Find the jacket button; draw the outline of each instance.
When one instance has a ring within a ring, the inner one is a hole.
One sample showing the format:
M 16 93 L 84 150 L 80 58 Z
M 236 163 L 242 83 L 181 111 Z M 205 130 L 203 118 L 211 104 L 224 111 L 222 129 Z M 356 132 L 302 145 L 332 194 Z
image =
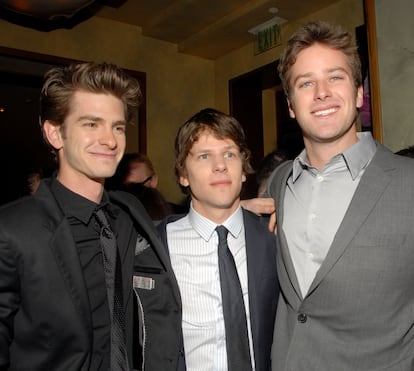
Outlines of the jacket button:
M 307 321 L 307 317 L 306 314 L 300 313 L 297 318 L 300 323 L 305 323 Z

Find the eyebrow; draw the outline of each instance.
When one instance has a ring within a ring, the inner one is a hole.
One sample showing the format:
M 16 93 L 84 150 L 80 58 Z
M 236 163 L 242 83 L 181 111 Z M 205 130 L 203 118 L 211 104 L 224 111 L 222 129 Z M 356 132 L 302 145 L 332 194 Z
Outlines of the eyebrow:
M 91 115 L 83 115 L 85 116 L 80 116 L 77 121 L 80 122 L 85 120 L 90 121 L 97 122 L 102 121 L 106 121 L 102 118 L 97 116 Z M 124 120 L 119 120 L 112 122 L 113 127 L 114 126 L 119 125 L 126 125 L 126 121 Z
M 339 71 L 346 73 L 348 76 L 349 74 L 349 73 L 346 68 L 337 66 L 339 67 L 337 67 L 329 68 L 323 71 L 325 73 L 331 73 Z M 294 85 L 299 79 L 304 78 L 309 78 L 316 74 L 312 73 L 314 72 L 310 72 L 302 74 L 301 74 L 296 77 L 293 81 Z
M 78 121 L 87 120 L 96 122 L 97 121 L 103 121 L 103 118 L 97 117 L 99 116 L 87 115 L 83 115 L 85 116 L 80 116 L 78 119 Z
M 210 148 L 201 148 L 196 150 L 195 152 L 193 148 L 188 152 L 191 153 L 199 153 L 210 152 L 213 150 Z M 233 145 L 228 145 L 221 149 L 225 151 L 229 150 L 234 149 L 240 151 L 240 148 L 235 144 L 231 144 Z

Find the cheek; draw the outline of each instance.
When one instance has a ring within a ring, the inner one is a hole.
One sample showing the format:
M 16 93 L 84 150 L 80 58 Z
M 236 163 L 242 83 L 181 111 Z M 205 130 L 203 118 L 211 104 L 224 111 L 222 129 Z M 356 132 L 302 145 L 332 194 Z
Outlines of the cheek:
M 116 136 L 117 140 L 117 143 L 120 148 L 125 148 L 126 146 L 126 135 L 124 134 L 120 134 Z

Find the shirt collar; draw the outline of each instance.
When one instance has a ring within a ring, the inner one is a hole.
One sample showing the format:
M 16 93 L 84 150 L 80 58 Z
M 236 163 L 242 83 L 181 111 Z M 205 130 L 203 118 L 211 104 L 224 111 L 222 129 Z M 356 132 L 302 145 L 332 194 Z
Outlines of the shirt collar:
M 105 208 L 105 209 L 111 217 L 116 218 L 117 213 L 110 203 L 109 196 L 105 190 L 100 204 L 91 201 L 72 191 L 66 187 L 55 178 L 51 178 L 51 189 L 56 199 L 64 214 L 68 217 L 74 217 L 76 218 L 85 224 L 88 224 L 94 212 L 98 208 Z
M 341 153 L 338 154 L 331 159 L 326 166 L 328 166 L 333 162 L 338 160 L 338 157 L 342 157 L 353 180 L 356 179 L 360 172 L 364 170 L 373 157 L 376 151 L 376 145 L 370 132 L 358 132 L 357 136 L 359 140 L 354 144 Z M 294 183 L 297 180 L 303 171 L 311 167 L 307 159 L 306 148 L 294 159 L 292 173 L 292 179 Z
M 191 203 L 188 217 L 190 223 L 196 232 L 207 242 L 208 242 L 214 233 L 216 228 L 218 225 L 195 211 Z M 243 214 L 240 205 L 231 216 L 225 221 L 221 225 L 225 226 L 229 231 L 229 232 L 235 239 L 239 236 L 242 230 L 243 222 Z
M 370 132 L 361 132 L 357 134 L 359 141 L 353 145 L 343 152 L 343 156 L 353 179 L 355 179 L 359 174 L 359 173 L 365 169 L 373 157 L 376 151 L 376 145 L 374 141 Z

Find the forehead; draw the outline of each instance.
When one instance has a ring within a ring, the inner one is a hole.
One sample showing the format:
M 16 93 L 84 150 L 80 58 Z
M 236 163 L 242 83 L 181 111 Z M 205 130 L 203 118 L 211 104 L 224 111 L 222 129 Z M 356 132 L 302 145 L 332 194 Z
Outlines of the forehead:
M 197 137 L 189 151 L 193 150 L 214 147 L 231 147 L 233 146 L 238 148 L 234 141 L 229 138 L 220 138 L 218 134 L 210 130 L 202 130 L 197 136 Z
M 145 172 L 149 170 L 145 163 L 141 162 L 131 162 L 129 166 L 130 170 L 130 171 L 139 172 L 145 173 Z
M 298 53 L 296 60 L 291 69 L 292 79 L 294 79 L 297 75 L 308 74 L 331 71 L 336 68 L 345 70 L 349 72 L 351 71 L 348 58 L 343 52 L 326 45 L 316 43 Z
M 122 100 L 112 94 L 106 93 L 99 93 L 91 92 L 84 90 L 76 90 L 73 95 L 69 103 L 70 112 L 79 111 L 83 112 L 85 111 L 89 111 L 92 113 L 95 111 L 100 112 L 112 116 L 119 116 L 119 118 L 124 118 L 125 114 Z

